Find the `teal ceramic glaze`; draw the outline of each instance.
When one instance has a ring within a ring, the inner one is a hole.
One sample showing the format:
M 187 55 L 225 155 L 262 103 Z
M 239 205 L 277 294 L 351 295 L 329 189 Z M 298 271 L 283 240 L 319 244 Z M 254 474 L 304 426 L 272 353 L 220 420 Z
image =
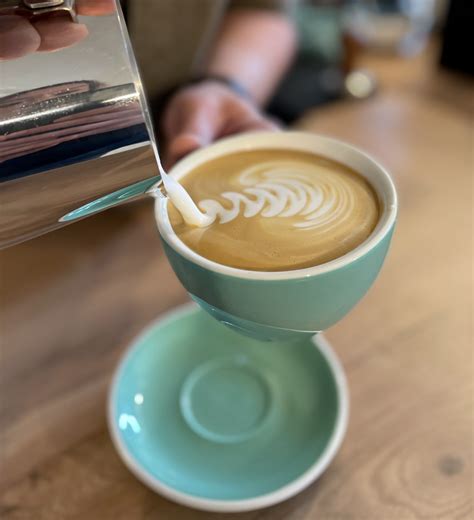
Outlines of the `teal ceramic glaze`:
M 163 240 L 163 245 L 168 258 L 178 278 L 194 300 L 218 320 L 238 330 L 242 333 L 263 341 L 272 340 L 298 340 L 305 336 L 310 336 L 333 325 L 346 315 L 366 293 L 380 271 L 390 243 L 392 231 L 382 241 L 367 254 L 346 266 L 317 275 L 293 279 L 272 280 L 246 279 L 226 275 L 203 268 L 178 253 Z
M 341 368 L 328 346 L 308 340 L 296 344 L 279 342 L 271 347 L 226 328 L 193 305 L 177 312 L 150 327 L 136 340 L 118 368 L 110 394 L 109 419 L 112 435 L 119 452 L 132 471 L 147 484 L 172 499 L 201 509 L 225 511 L 253 509 L 278 502 L 296 493 L 320 475 L 335 454 L 343 437 L 347 420 L 347 392 Z
M 198 255 L 181 242 L 170 225 L 167 212 L 167 200 L 163 198 L 155 201 L 155 213 L 165 252 L 178 278 L 194 300 L 205 310 L 221 322 L 243 334 L 262 340 L 301 340 L 333 325 L 346 315 L 366 293 L 379 273 L 388 250 L 396 221 L 397 199 L 395 188 L 387 172 L 370 157 L 350 145 L 325 137 L 299 132 L 246 134 L 226 139 L 192 154 L 178 164 L 171 172 L 178 180 L 190 170 L 220 156 L 241 150 L 257 149 L 284 148 L 314 153 L 345 164 L 365 176 L 377 193 L 381 207 L 381 214 L 378 224 L 369 238 L 354 250 L 335 260 L 315 267 L 285 272 L 262 272 L 242 270 L 220 265 Z
M 191 298 L 202 308 L 221 323 L 241 334 L 262 341 L 294 341 L 296 337 L 299 341 L 305 338 L 311 338 L 318 331 L 310 331 L 287 329 L 280 327 L 274 327 L 237 317 L 219 309 L 209 304 L 205 301 L 191 294 Z

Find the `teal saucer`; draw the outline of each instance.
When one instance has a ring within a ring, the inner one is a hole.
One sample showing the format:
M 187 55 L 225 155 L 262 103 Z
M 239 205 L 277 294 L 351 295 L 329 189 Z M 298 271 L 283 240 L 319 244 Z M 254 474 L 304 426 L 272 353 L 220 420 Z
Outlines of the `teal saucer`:
M 192 304 L 173 311 L 150 325 L 132 344 L 117 369 L 109 396 L 109 427 L 114 444 L 126 465 L 140 480 L 157 492 L 176 502 L 207 511 L 246 511 L 269 506 L 295 495 L 320 476 L 335 456 L 345 433 L 348 415 L 348 393 L 343 371 L 335 355 L 322 335 L 299 343 L 262 343 L 239 334 L 221 324 Z

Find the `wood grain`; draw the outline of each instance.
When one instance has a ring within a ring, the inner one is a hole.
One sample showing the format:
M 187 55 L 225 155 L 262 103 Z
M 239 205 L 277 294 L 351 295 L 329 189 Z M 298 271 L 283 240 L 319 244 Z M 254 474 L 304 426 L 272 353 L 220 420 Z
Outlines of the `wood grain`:
M 467 85 L 435 71 L 429 54 L 414 59 L 385 61 L 369 56 L 363 64 L 377 73 L 381 83 L 379 94 L 365 102 L 341 102 L 308 114 L 299 126 L 307 130 L 334 135 L 364 148 L 380 159 L 394 174 L 401 200 L 399 225 L 387 263 L 373 289 L 349 316 L 328 332 L 348 374 L 352 400 L 349 430 L 341 451 L 323 478 L 297 497 L 269 509 L 237 515 L 212 515 L 178 506 L 152 493 L 132 477 L 115 454 L 105 426 L 105 401 L 108 382 L 117 360 L 131 338 L 157 314 L 186 300 L 186 296 L 163 256 L 148 203 L 119 208 L 2 252 L 1 333 L 2 344 L 1 377 L 2 487 L 0 517 L 7 520 L 120 519 L 129 520 L 173 519 L 306 520 L 466 520 L 473 517 L 472 384 L 472 126 Z

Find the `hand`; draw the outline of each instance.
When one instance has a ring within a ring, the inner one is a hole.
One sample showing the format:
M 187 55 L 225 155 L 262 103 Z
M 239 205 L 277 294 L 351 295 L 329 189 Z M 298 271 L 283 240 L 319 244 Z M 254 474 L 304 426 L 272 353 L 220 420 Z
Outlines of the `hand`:
M 176 93 L 170 100 L 164 112 L 162 123 L 162 130 L 165 140 L 164 161 L 166 168 L 170 167 L 178 160 L 190 152 L 207 145 L 219 138 L 229 135 L 248 131 L 265 130 L 277 130 L 277 125 L 264 116 L 252 103 L 236 93 L 226 86 L 215 81 L 210 80 L 199 84 L 186 87 Z
M 84 24 L 74 23 L 66 17 L 51 17 L 30 21 L 21 16 L 11 15 L 0 15 L 0 60 L 5 60 L 19 58 L 35 52 L 48 52 L 58 50 L 75 44 L 84 39 L 88 34 L 87 28 Z M 115 0 L 77 0 L 76 7 L 78 14 L 87 16 L 104 15 L 109 14 L 115 11 Z

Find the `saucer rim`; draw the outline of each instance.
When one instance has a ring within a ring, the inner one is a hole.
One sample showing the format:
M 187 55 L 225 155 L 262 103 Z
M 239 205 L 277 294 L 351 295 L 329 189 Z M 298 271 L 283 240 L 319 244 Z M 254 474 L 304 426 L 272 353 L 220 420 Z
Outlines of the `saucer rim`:
M 251 498 L 227 500 L 206 498 L 179 491 L 161 481 L 146 471 L 129 451 L 117 427 L 114 415 L 114 404 L 123 368 L 140 344 L 141 340 L 155 327 L 182 318 L 199 310 L 199 306 L 192 302 L 188 302 L 161 314 L 144 328 L 130 341 L 119 362 L 115 369 L 109 388 L 107 402 L 107 420 L 109 432 L 114 446 L 119 456 L 125 465 L 137 479 L 152 490 L 164 497 L 176 503 L 199 510 L 210 512 L 245 512 L 265 508 L 287 500 L 301 492 L 321 476 L 335 457 L 341 446 L 347 430 L 349 415 L 349 393 L 347 379 L 341 364 L 325 336 L 321 333 L 311 339 L 314 347 L 318 348 L 330 367 L 335 382 L 338 406 L 338 412 L 334 429 L 323 452 L 309 468 L 294 480 L 273 491 Z

